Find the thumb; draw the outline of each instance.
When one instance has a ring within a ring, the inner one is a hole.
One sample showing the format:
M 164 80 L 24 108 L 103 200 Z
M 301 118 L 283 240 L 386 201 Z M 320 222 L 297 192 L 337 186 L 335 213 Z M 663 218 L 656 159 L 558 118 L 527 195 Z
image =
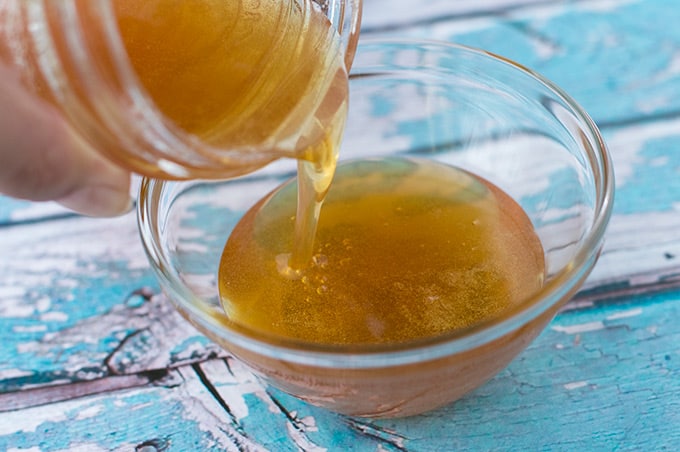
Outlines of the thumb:
M 94 149 L 74 132 L 54 107 L 28 93 L 20 83 L 18 77 L 9 69 L 0 65 L 0 193 L 19 198 L 36 201 L 54 200 L 80 213 L 96 216 L 112 216 L 127 212 L 132 206 L 129 190 L 130 174 L 98 155 Z

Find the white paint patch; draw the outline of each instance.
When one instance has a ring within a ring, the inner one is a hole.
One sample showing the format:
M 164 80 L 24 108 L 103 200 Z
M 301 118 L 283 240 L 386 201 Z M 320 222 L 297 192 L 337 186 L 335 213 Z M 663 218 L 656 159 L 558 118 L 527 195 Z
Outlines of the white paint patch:
M 26 288 L 17 286 L 0 286 L 0 298 L 20 298 L 26 295 Z
M 32 353 L 37 351 L 40 350 L 40 344 L 36 342 L 27 342 L 25 343 L 17 343 L 16 348 L 18 353 Z
M 105 449 L 95 444 L 79 444 L 77 445 L 69 445 L 68 449 L 61 450 L 56 452 L 105 452 L 109 449 Z
M 313 432 L 318 431 L 318 426 L 317 426 L 315 418 L 312 416 L 307 416 L 305 417 L 300 419 L 300 423 L 304 426 L 306 431 L 311 431 Z
M 680 243 L 677 232 L 680 228 L 680 216 L 677 211 L 672 210 L 664 212 L 646 212 L 641 214 L 613 215 L 608 227 L 604 249 L 597 264 L 585 285 L 586 288 L 608 283 L 625 281 L 631 286 L 642 284 L 655 284 L 661 277 L 677 272 L 669 261 L 664 257 L 665 253 L 680 255 Z M 680 122 L 677 128 L 680 132 Z M 651 229 L 648 225 L 655 225 Z
M 76 420 L 82 420 L 95 417 L 100 414 L 103 410 L 103 405 L 95 405 L 83 409 L 83 410 L 79 411 L 76 417 Z
M 663 108 L 670 104 L 670 99 L 665 95 L 659 95 L 655 96 L 651 96 L 635 103 L 636 109 L 639 112 L 648 114 L 653 113 L 658 110 Z
M 594 306 L 594 302 L 591 300 L 574 300 L 576 301 L 572 301 L 566 305 L 565 306 L 562 310 L 563 311 L 575 310 L 587 308 Z
M 587 381 L 579 381 L 575 382 L 567 383 L 563 385 L 566 390 L 572 390 L 584 387 L 588 385 Z
M 552 328 L 554 331 L 561 332 L 567 334 L 576 334 L 601 330 L 605 328 L 604 322 L 600 321 L 594 321 L 580 324 L 564 326 L 558 325 L 553 326 Z
M 648 274 L 640 274 L 632 276 L 629 279 L 630 285 L 635 286 L 651 285 L 657 283 L 659 280 L 659 274 L 653 273 Z
M 606 320 L 614 320 L 618 319 L 634 317 L 639 315 L 643 312 L 642 308 L 634 308 L 636 309 L 632 309 L 615 313 L 610 315 L 606 317 Z
M 32 447 L 27 449 L 25 448 L 11 448 L 6 451 L 8 452 L 41 452 L 42 450 L 38 447 Z
M 205 300 L 209 300 L 214 298 L 219 297 L 217 288 L 216 275 L 213 273 L 202 274 L 196 273 L 181 273 L 180 278 L 186 285 L 192 288 L 193 294 Z
M 634 3 L 639 0 L 606 0 L 608 1 L 588 2 L 580 5 L 582 10 L 587 11 L 604 12 L 608 12 L 613 11 L 620 8 L 625 5 Z
M 669 164 L 669 160 L 668 156 L 661 156 L 652 159 L 649 161 L 649 165 L 653 167 L 661 167 L 665 166 Z
M 43 332 L 47 331 L 47 325 L 41 324 L 43 325 L 35 325 L 27 326 L 17 325 L 12 328 L 13 333 L 30 333 Z
M 620 187 L 632 180 L 636 169 L 645 165 L 644 158 L 639 155 L 640 151 L 644 148 L 645 143 L 655 138 L 676 137 L 680 134 L 680 120 L 676 119 L 665 121 L 658 121 L 648 124 L 637 126 L 629 127 L 607 135 L 607 142 L 612 154 L 615 168 L 616 178 L 616 186 Z
M 20 433 L 32 433 L 37 431 L 38 427 L 47 422 L 54 423 L 59 423 L 67 421 L 65 405 L 68 409 L 68 402 L 67 404 L 58 404 L 46 405 L 7 413 L 3 413 L 3 422 L 0 422 L 0 436 L 5 436 Z
M 181 246 L 178 246 L 182 253 L 188 253 L 207 254 L 210 250 L 206 245 L 187 241 L 183 240 L 186 238 L 182 237 L 183 241 L 182 240 Z
M 49 297 L 45 296 L 40 298 L 35 301 L 35 309 L 39 312 L 45 312 L 49 310 L 52 304 L 52 300 Z
M 297 446 L 302 450 L 312 452 L 325 452 L 329 449 L 316 445 L 309 440 L 305 434 L 306 429 L 300 430 L 295 427 L 292 422 L 287 422 L 286 426 L 288 433 L 290 437 Z
M 656 73 L 652 80 L 654 84 L 660 84 L 676 77 L 680 74 L 680 51 L 676 51 L 671 57 L 668 63 L 664 69 Z
M 0 297 L 1 302 L 0 305 L 0 317 L 5 318 L 28 318 L 33 316 L 34 312 L 34 308 L 32 304 L 20 298 L 13 298 L 3 299 Z
M 54 202 L 33 202 L 31 203 L 27 203 L 26 206 L 11 212 L 10 219 L 14 221 L 22 221 L 49 216 L 71 213 L 68 209 Z
M 68 316 L 66 313 L 58 311 L 52 311 L 44 314 L 40 316 L 40 320 L 46 322 L 64 322 L 68 320 Z
M 100 371 L 96 370 L 84 370 L 82 369 L 77 371 L 75 375 L 78 379 L 83 380 L 92 380 L 96 378 L 101 376 L 101 375 Z
M 129 409 L 132 411 L 140 410 L 154 405 L 154 403 L 152 402 L 144 402 L 146 403 L 141 403 L 130 406 Z
M 29 371 L 25 371 L 17 369 L 7 369 L 5 370 L 0 370 L 0 380 L 5 380 L 9 379 L 16 378 L 33 375 L 33 372 Z

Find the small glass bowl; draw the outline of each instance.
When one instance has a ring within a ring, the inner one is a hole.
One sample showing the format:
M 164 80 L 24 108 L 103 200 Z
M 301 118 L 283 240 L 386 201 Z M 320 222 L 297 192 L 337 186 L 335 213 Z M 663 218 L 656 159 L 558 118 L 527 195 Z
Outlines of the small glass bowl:
M 367 417 L 398 417 L 416 414 L 450 403 L 496 375 L 538 335 L 561 307 L 579 288 L 597 260 L 613 203 L 613 169 L 604 143 L 593 121 L 572 99 L 546 79 L 511 61 L 485 52 L 448 43 L 395 40 L 361 40 L 350 79 L 350 109 L 340 160 L 392 155 L 417 156 L 449 163 L 480 175 L 504 190 L 522 206 L 536 230 L 545 251 L 546 273 L 542 290 L 499 316 L 461 331 L 411 343 L 367 347 L 318 345 L 264 336 L 230 320 L 221 308 L 216 279 L 221 253 L 231 230 L 245 212 L 264 195 L 295 174 L 295 161 L 279 161 L 249 176 L 234 180 L 173 182 L 144 179 L 141 189 L 138 216 L 143 243 L 163 290 L 182 315 L 200 331 L 248 365 L 272 385 L 313 404 L 344 414 Z

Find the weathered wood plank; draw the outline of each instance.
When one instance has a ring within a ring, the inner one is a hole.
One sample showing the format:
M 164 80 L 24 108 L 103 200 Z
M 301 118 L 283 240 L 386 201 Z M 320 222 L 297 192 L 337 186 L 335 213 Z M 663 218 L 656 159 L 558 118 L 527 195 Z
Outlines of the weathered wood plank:
M 443 16 L 443 20 L 372 33 L 368 29 L 366 36 L 391 36 L 436 39 L 464 44 L 488 50 L 512 59 L 546 76 L 575 98 L 601 126 L 626 123 L 671 115 L 679 115 L 680 91 L 676 88 L 680 82 L 677 50 L 680 46 L 680 32 L 674 25 L 680 18 L 680 11 L 673 0 L 641 0 L 635 1 L 593 0 L 578 2 L 550 2 L 544 5 L 516 9 L 500 15 L 491 14 L 474 18 Z
M 134 450 L 145 443 L 167 451 L 202 450 L 326 450 L 333 451 L 546 450 L 674 450 L 680 446 L 680 378 L 680 294 L 667 293 L 562 312 L 542 335 L 503 372 L 473 393 L 448 407 L 408 419 L 373 421 L 343 417 L 309 405 L 263 385 L 236 361 L 217 359 L 176 369 L 154 384 L 3 413 L 0 417 L 0 449 L 40 447 L 42 451 L 71 450 Z
M 624 284 L 633 291 L 644 286 L 652 290 L 655 283 L 663 287 L 680 286 L 680 176 L 680 120 L 673 119 L 634 126 L 608 129 L 604 135 L 611 149 L 616 175 L 616 189 L 614 213 L 607 232 L 604 250 L 598 263 L 586 285 L 587 289 L 599 286 L 619 288 Z
M 183 451 L 191 450 L 276 451 L 317 451 L 347 447 L 359 450 L 379 450 L 380 445 L 389 443 L 373 434 L 367 434 L 359 421 L 347 420 L 340 416 L 317 409 L 311 411 L 326 423 L 321 433 L 316 419 L 305 412 L 312 408 L 302 404 L 305 414 L 289 410 L 277 398 L 286 396 L 272 391 L 263 385 L 235 360 L 208 360 L 199 365 L 181 367 L 145 386 L 134 385 L 128 388 L 116 388 L 115 383 L 105 392 L 95 395 L 84 395 L 44 405 L 6 411 L 0 419 L 0 450 L 39 447 L 41 451 L 80 450 L 140 450 L 146 445 L 152 450 Z M 15 398 L 31 397 L 23 391 L 13 394 Z M 44 390 L 59 394 L 62 388 L 51 387 Z M 110 377 L 102 381 L 116 380 L 121 377 Z
M 131 451 L 174 450 L 178 451 L 201 450 L 220 450 L 235 451 L 263 449 L 252 442 L 245 433 L 234 426 L 191 368 L 187 367 L 171 373 L 166 379 L 156 385 L 133 390 L 125 390 L 6 413 L 0 419 L 0 450 L 25 450 L 58 451 L 69 450 L 92 451 L 116 450 Z
M 139 241 L 134 214 L 119 218 L 104 220 L 75 217 L 5 228 L 0 243 L 0 324 L 0 391 L 10 391 L 23 387 L 93 379 L 108 375 L 123 375 L 151 369 L 159 369 L 216 355 L 221 352 L 183 320 L 168 303 L 156 296 L 158 289 Z
M 494 16 L 506 14 L 510 11 L 529 5 L 536 5 L 556 3 L 560 0 L 486 0 L 482 2 L 475 0 L 458 0 L 454 2 L 442 0 L 365 0 L 363 13 L 362 30 L 369 32 L 398 29 L 407 26 L 419 25 L 453 19 L 459 20 L 488 15 Z

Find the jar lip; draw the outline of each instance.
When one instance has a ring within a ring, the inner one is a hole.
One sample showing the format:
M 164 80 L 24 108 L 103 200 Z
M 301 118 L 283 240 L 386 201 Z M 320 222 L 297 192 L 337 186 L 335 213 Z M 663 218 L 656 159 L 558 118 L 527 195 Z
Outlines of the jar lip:
M 411 364 L 444 357 L 480 346 L 502 337 L 541 315 L 573 294 L 590 272 L 598 257 L 613 207 L 614 189 L 613 165 L 606 145 L 594 121 L 566 92 L 539 74 L 511 60 L 480 49 L 441 41 L 386 38 L 361 39 L 358 54 L 364 49 L 378 46 L 383 49 L 398 46 L 407 48 L 424 47 L 471 54 L 509 66 L 529 76 L 564 102 L 578 121 L 580 129 L 593 144 L 585 150 L 592 171 L 595 190 L 594 217 L 587 232 L 569 265 L 559 270 L 537 293 L 508 310 L 501 316 L 478 323 L 468 328 L 454 331 L 434 337 L 410 342 L 369 345 L 324 345 L 267 336 L 229 321 L 226 314 L 214 312 L 212 307 L 192 294 L 178 278 L 164 269 L 172 268 L 155 239 L 154 229 L 160 196 L 168 182 L 145 178 L 141 185 L 137 212 L 141 237 L 146 252 L 168 298 L 181 310 L 186 311 L 192 320 L 210 333 L 239 348 L 280 360 L 319 367 L 357 369 Z M 350 74 L 350 78 L 367 74 L 360 72 Z

